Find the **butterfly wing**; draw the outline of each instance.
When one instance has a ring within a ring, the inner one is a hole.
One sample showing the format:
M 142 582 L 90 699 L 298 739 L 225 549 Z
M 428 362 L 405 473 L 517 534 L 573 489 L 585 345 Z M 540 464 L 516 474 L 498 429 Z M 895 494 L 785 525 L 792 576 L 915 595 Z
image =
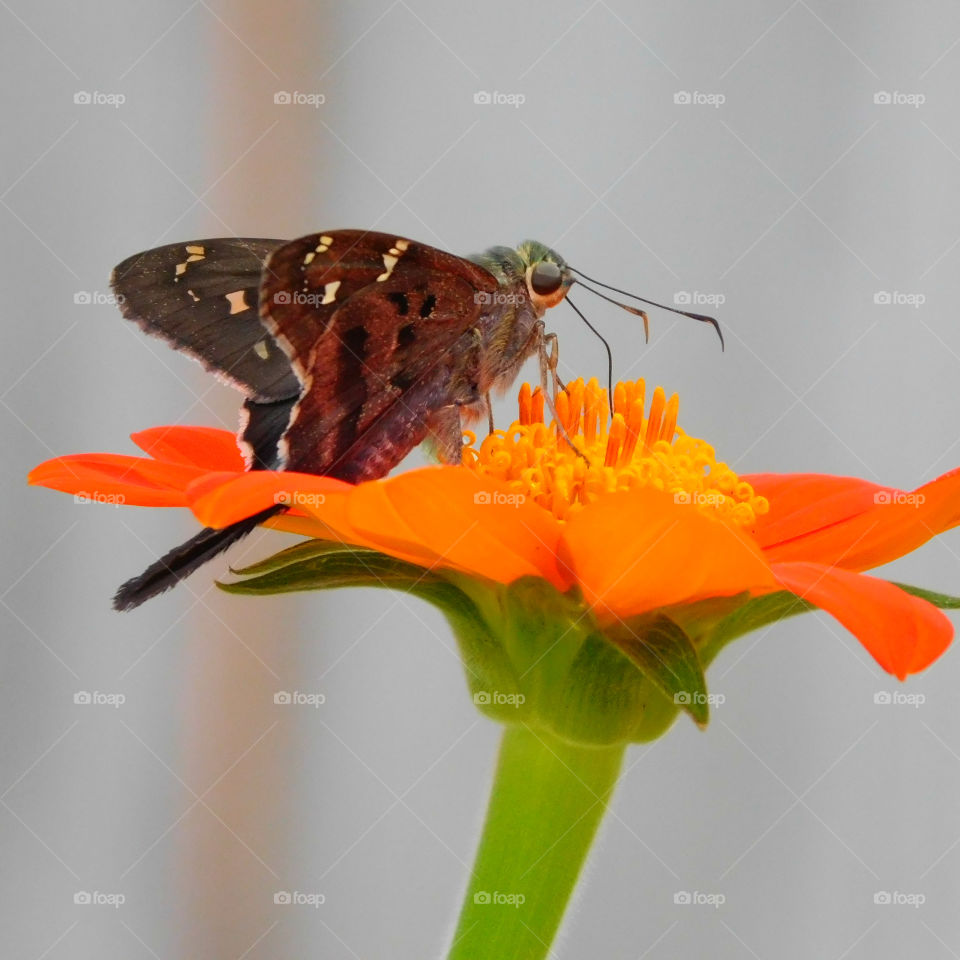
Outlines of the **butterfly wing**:
M 332 231 L 303 238 L 275 250 L 266 263 L 260 295 L 261 313 L 265 325 L 286 352 L 304 388 L 283 441 L 288 469 L 331 475 L 355 482 L 384 475 L 427 435 L 438 410 L 476 401 L 479 354 L 474 328 L 491 294 L 499 288 L 492 274 L 467 260 L 395 235 L 358 231 Z
M 164 245 L 127 258 L 115 268 L 110 282 L 124 316 L 136 322 L 146 333 L 163 338 L 257 402 L 270 402 L 296 397 L 301 387 L 287 357 L 261 323 L 258 310 L 258 293 L 264 261 L 272 250 L 285 244 L 283 240 L 225 238 Z
M 359 231 L 333 231 L 285 244 L 268 240 L 215 240 L 161 247 L 130 258 L 117 267 L 112 281 L 126 317 L 196 358 L 247 394 L 241 438 L 251 469 L 287 467 L 357 481 L 383 475 L 430 432 L 448 459 L 453 460 L 459 449 L 459 404 L 476 401 L 479 354 L 474 330 L 482 308 L 478 292 L 491 294 L 499 287 L 494 276 L 470 262 L 402 238 Z M 262 522 L 277 506 L 222 530 L 205 530 L 120 587 L 114 602 L 116 609 L 130 609 L 178 582 Z M 259 299 L 259 312 L 249 309 Z

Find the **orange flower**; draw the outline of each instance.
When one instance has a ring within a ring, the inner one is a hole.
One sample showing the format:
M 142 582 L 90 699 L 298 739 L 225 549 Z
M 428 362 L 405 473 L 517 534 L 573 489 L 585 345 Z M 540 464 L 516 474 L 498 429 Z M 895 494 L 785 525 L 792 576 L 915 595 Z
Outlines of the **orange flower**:
M 811 474 L 737 476 L 706 443 L 676 428 L 678 401 L 657 387 L 647 405 L 643 381 L 617 385 L 611 419 L 605 389 L 577 380 L 559 394 L 556 404 L 563 431 L 543 423 L 543 394 L 523 386 L 519 422 L 465 448 L 463 467 L 428 467 L 353 486 L 328 478 L 290 472 L 247 472 L 231 433 L 194 427 L 159 427 L 136 434 L 132 438 L 151 458 L 99 454 L 62 457 L 40 465 L 29 476 L 30 483 L 136 505 L 189 506 L 204 526 L 223 527 L 281 501 L 291 509 L 266 524 L 293 533 L 367 547 L 430 568 L 448 568 L 507 584 L 528 574 L 545 579 L 563 592 L 576 588 L 601 625 L 665 607 L 742 594 L 759 595 L 785 589 L 826 611 L 857 636 L 881 667 L 903 679 L 933 663 L 952 640 L 953 625 L 937 608 L 890 583 L 861 573 L 912 551 L 937 534 L 960 523 L 960 469 L 909 493 L 858 479 Z

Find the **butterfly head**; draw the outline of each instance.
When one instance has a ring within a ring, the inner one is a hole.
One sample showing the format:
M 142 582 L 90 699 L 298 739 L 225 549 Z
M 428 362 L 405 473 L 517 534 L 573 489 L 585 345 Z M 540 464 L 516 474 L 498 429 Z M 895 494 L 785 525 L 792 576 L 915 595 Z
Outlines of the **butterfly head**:
M 534 303 L 542 309 L 553 307 L 563 300 L 574 281 L 573 275 L 564 260 L 555 251 L 536 241 L 526 241 L 517 248 L 517 253 L 525 266 L 524 277 L 529 295 Z
M 561 256 L 545 245 L 537 241 L 527 240 L 515 248 L 503 247 L 494 247 L 477 257 L 476 261 L 496 276 L 502 286 L 525 287 L 527 296 L 539 314 L 561 302 L 574 281 L 574 275 Z

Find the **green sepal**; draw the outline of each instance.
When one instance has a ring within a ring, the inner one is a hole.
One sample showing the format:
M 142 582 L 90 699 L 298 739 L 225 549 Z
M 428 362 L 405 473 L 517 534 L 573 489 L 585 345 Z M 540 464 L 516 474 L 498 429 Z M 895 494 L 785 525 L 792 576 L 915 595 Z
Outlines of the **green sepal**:
M 751 598 L 743 593 L 732 598 L 719 598 L 704 602 L 704 606 L 713 604 L 713 617 L 696 609 L 703 605 L 693 605 L 689 612 L 683 611 L 683 623 L 690 614 L 699 614 L 699 620 L 694 634 L 697 638 L 697 646 L 703 666 L 709 666 L 720 652 L 732 641 L 746 634 L 784 619 L 817 609 L 814 605 L 787 591 L 779 591 Z
M 622 653 L 671 701 L 686 711 L 698 725 L 704 726 L 710 721 L 706 679 L 696 648 L 687 633 L 674 621 L 660 612 L 636 618 L 607 629 L 606 634 Z
M 242 580 L 228 583 L 217 582 L 218 587 L 230 593 L 249 595 L 273 594 L 312 589 L 326 589 L 349 586 L 374 586 L 413 591 L 429 580 L 440 580 L 436 575 L 418 566 L 375 551 L 360 549 L 324 549 L 312 542 L 291 548 L 237 574 L 253 573 Z
M 446 573 L 475 600 L 492 633 L 500 639 L 516 675 L 523 707 L 483 704 L 481 710 L 498 721 L 536 723 L 569 742 L 603 746 L 627 742 L 646 742 L 662 734 L 675 718 L 681 705 L 700 723 L 706 722 L 706 687 L 694 647 L 681 628 L 664 617 L 644 616 L 614 631 L 599 627 L 575 590 L 563 594 L 542 578 L 524 577 L 508 585 L 491 584 L 478 578 Z M 643 637 L 647 629 L 657 633 L 643 654 Z M 670 664 L 677 679 L 665 676 L 664 663 Z M 690 693 L 677 704 L 675 693 Z
M 336 541 L 313 539 L 298 543 L 263 560 L 242 568 L 230 568 L 231 572 L 238 576 L 251 577 L 270 572 L 308 560 L 337 553 L 349 553 L 358 557 L 370 554 L 382 555 L 378 551 Z

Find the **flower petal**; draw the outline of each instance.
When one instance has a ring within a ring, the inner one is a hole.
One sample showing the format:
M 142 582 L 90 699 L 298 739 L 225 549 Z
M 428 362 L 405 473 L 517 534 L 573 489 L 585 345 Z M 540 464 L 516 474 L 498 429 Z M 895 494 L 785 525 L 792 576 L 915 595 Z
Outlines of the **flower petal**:
M 508 486 L 460 467 L 441 467 L 415 469 L 385 481 L 359 484 L 348 500 L 349 523 L 364 535 L 368 542 L 384 552 L 426 565 L 451 567 L 507 584 L 525 575 L 541 576 L 563 590 L 570 582 L 558 569 L 556 555 L 560 524 L 547 511 L 518 497 Z
M 133 442 L 156 460 L 196 466 L 207 470 L 226 471 L 244 471 L 246 466 L 235 434 L 222 429 L 173 425 L 150 428 L 130 435 Z
M 427 567 L 434 566 L 438 559 L 434 551 L 420 543 L 417 535 L 399 514 L 385 491 L 383 482 L 359 484 L 356 493 L 343 501 L 341 514 L 332 517 L 325 511 L 326 516 L 343 539 L 368 546 L 390 555 Z
M 809 534 L 871 509 L 878 493 L 892 492 L 892 488 L 880 486 L 860 478 L 817 474 L 768 474 L 742 475 L 741 480 L 749 483 L 757 494 L 766 497 L 770 504 L 770 512 L 758 518 L 754 531 L 759 544 L 765 548 Z
M 945 615 L 931 604 L 907 593 L 889 582 L 865 575 L 813 563 L 788 562 L 773 564 L 772 569 L 777 580 L 788 590 L 828 612 L 857 637 L 882 668 L 902 679 L 927 667 L 943 653 L 953 638 L 953 625 Z
M 622 619 L 664 606 L 715 596 L 729 596 L 751 589 L 761 589 L 776 585 L 765 558 L 750 535 L 709 515 L 694 504 L 677 503 L 672 495 L 648 487 L 606 496 L 584 507 L 568 520 L 561 540 L 560 557 L 582 588 L 587 601 L 603 620 Z
M 331 478 L 293 472 L 273 471 L 251 471 L 246 473 L 224 472 L 206 474 L 188 487 L 186 499 L 200 522 L 206 526 L 221 528 L 256 514 L 279 503 L 289 504 L 298 513 L 304 512 L 309 504 L 323 504 L 327 496 L 341 494 L 354 489 L 350 484 Z
M 755 533 L 770 562 L 791 561 L 810 561 L 859 571 L 881 565 L 912 551 L 934 536 L 960 523 L 960 470 L 955 470 L 910 493 L 852 478 L 811 475 L 746 477 L 758 492 L 770 499 L 771 512 L 758 523 Z
M 28 476 L 28 483 L 95 499 L 111 496 L 114 503 L 148 506 L 185 506 L 186 502 L 184 491 L 188 484 L 203 473 L 199 468 L 159 462 L 145 458 L 110 454 L 82 454 L 51 459 L 37 466 Z

